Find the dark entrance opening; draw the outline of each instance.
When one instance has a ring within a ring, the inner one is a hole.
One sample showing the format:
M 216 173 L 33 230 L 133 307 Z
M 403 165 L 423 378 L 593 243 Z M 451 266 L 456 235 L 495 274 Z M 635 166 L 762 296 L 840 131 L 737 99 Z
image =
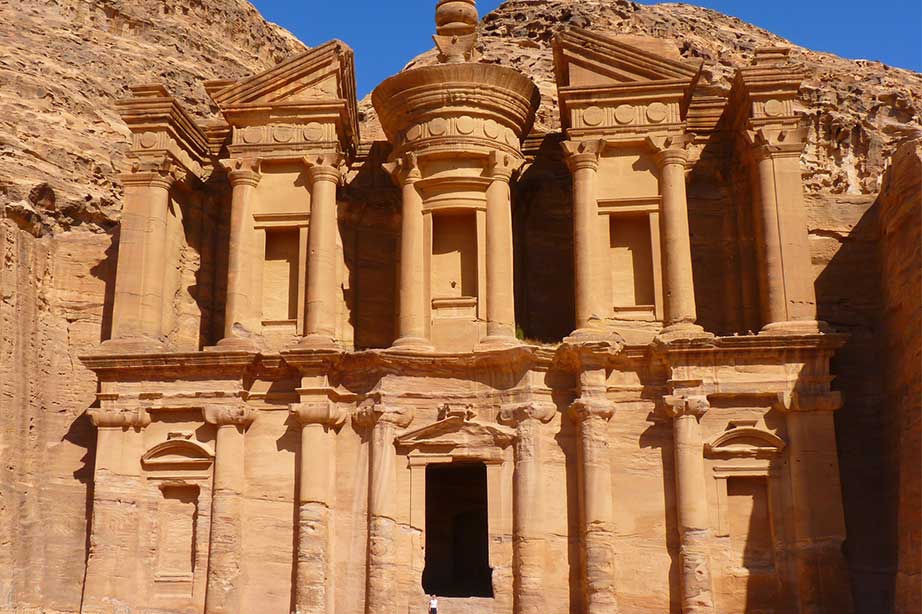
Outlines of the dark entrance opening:
M 423 574 L 423 588 L 426 593 L 447 597 L 493 597 L 489 558 L 486 466 L 482 464 L 465 463 L 461 464 L 431 464 L 426 467 L 426 531 L 425 568 Z

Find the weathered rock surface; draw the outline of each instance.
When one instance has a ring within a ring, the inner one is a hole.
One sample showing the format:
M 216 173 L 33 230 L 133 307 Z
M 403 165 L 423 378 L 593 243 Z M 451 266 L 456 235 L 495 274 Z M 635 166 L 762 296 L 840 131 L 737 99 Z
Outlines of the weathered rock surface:
M 305 47 L 288 33 L 264 21 L 245 0 L 0 0 L 0 218 L 0 312 L 0 612 L 73 612 L 79 608 L 86 547 L 86 517 L 93 494 L 87 491 L 94 461 L 94 429 L 82 414 L 94 397 L 95 381 L 76 359 L 108 335 L 121 191 L 115 175 L 126 165 L 127 132 L 112 107 L 132 83 L 160 81 L 200 118 L 211 114 L 201 82 L 212 77 L 233 78 L 268 67 Z M 839 449 L 849 535 L 848 549 L 859 611 L 878 612 L 888 609 L 897 530 L 888 533 L 878 501 L 891 495 L 895 478 L 881 477 L 881 467 L 896 461 L 889 450 L 889 411 L 884 395 L 882 322 L 883 294 L 881 267 L 876 200 L 886 162 L 900 143 L 920 131 L 922 75 L 872 62 L 852 61 L 795 47 L 793 55 L 808 71 L 801 107 L 811 133 L 803 161 L 820 316 L 852 336 L 833 366 L 848 404 L 838 414 Z M 544 97 L 535 129 L 549 131 L 559 128 L 549 37 L 569 24 L 610 32 L 648 35 L 674 41 L 679 57 L 704 59 L 707 83 L 726 92 L 734 69 L 748 63 L 755 48 L 784 42 L 768 32 L 715 12 L 680 4 L 644 6 L 622 0 L 511 0 L 483 20 L 481 41 L 486 60 L 510 65 L 532 76 Z M 382 137 L 369 100 L 364 101 L 363 142 Z M 918 567 L 908 566 L 899 578 L 907 585 L 918 579 Z M 900 534 L 918 549 L 918 523 Z M 901 424 L 920 433 L 909 408 Z M 411 65 L 435 63 L 434 52 L 415 59 Z
M 114 111 L 114 101 L 126 94 L 128 84 L 161 81 L 200 117 L 209 113 L 201 80 L 226 75 L 242 75 L 268 67 L 305 47 L 286 31 L 264 21 L 249 3 L 236 0 L 94 0 L 0 0 L 0 219 L 0 261 L 0 529 L 0 612 L 76 612 L 80 606 L 86 554 L 86 526 L 94 457 L 95 430 L 84 414 L 96 391 L 95 379 L 75 357 L 94 348 L 108 331 L 121 194 L 116 174 L 125 167 L 129 133 Z

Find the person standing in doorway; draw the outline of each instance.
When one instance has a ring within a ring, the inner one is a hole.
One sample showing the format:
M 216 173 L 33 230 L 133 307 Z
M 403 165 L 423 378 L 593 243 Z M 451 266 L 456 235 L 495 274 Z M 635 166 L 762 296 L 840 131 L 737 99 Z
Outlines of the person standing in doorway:
M 428 609 L 429 614 L 438 614 L 438 600 L 435 594 L 430 595 L 429 606 L 429 611 Z

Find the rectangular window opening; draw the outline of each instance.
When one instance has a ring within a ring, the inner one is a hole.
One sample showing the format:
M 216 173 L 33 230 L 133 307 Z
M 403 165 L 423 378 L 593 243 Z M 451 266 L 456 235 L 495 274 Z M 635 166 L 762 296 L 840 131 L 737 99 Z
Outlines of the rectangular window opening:
M 628 215 L 611 215 L 609 220 L 611 241 L 610 250 L 613 296 L 615 307 L 650 306 L 654 304 L 654 289 L 653 266 L 649 219 L 647 215 L 626 214 Z
M 432 266 L 431 271 L 432 297 L 437 299 L 444 298 L 477 297 L 477 234 L 476 219 L 474 213 L 440 213 L 432 216 Z
M 489 563 L 487 484 L 486 466 L 482 463 L 460 463 L 456 464 L 431 464 L 426 467 L 426 486 L 425 567 L 423 575 L 423 588 L 426 593 L 446 597 L 493 597 L 492 572 Z
M 281 229 L 266 231 L 266 248 L 263 281 L 263 319 L 269 321 L 291 321 L 297 319 L 299 269 L 298 271 L 299 239 L 299 230 Z

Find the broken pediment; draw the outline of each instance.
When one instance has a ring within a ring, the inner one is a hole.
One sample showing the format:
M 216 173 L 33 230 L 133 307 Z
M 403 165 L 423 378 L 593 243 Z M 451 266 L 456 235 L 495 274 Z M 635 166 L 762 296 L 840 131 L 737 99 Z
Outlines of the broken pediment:
M 785 447 L 784 441 L 776 435 L 759 427 L 746 425 L 733 427 L 715 437 L 704 446 L 706 456 L 723 458 L 732 457 L 753 457 L 762 458 L 774 456 L 780 453 Z
M 290 58 L 264 72 L 235 81 L 212 81 L 205 84 L 206 89 L 228 123 L 236 127 L 265 125 L 271 123 L 303 124 L 330 121 L 336 124 L 337 134 L 354 144 L 358 143 L 356 92 L 353 51 L 341 41 L 334 40 Z
M 591 88 L 646 82 L 687 82 L 690 86 L 699 76 L 701 65 L 683 61 L 677 57 L 666 57 L 667 49 L 651 51 L 657 39 L 646 40 L 636 37 L 626 38 L 605 36 L 579 28 L 570 28 L 558 34 L 554 41 L 555 67 L 558 86 L 562 88 L 570 87 Z
M 395 441 L 397 448 L 423 448 L 445 450 L 460 448 L 487 448 L 506 447 L 513 441 L 515 433 L 514 429 L 499 424 L 466 419 L 462 416 L 455 415 L 422 427 L 404 432 Z

